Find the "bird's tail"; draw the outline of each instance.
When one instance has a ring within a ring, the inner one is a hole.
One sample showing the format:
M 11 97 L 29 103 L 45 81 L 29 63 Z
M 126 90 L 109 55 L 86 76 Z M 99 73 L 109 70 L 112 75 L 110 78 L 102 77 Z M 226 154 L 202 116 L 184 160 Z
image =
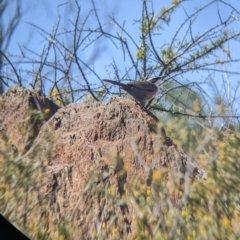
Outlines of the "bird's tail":
M 126 85 L 124 84 L 116 81 L 105 79 L 101 80 L 104 82 L 105 82 L 115 85 L 117 85 L 121 87 L 124 87 Z

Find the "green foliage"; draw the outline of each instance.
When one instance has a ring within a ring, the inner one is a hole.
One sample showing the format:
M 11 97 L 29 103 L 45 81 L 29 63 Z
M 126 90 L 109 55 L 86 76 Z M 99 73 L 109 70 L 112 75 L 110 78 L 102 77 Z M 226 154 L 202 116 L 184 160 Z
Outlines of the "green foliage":
M 140 60 L 144 60 L 147 55 L 147 46 L 143 46 L 143 45 L 137 50 L 136 55 L 137 59 Z

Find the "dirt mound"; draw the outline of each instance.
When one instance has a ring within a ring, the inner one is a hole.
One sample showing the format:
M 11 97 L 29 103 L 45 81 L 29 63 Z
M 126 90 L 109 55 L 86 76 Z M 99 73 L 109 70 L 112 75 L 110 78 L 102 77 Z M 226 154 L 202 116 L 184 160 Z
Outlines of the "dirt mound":
M 24 152 L 25 152 L 30 148 L 33 141 L 38 134 L 40 129 L 44 122 L 48 120 L 57 111 L 58 107 L 53 102 L 42 95 L 40 91 L 34 90 L 28 90 L 17 86 L 13 86 L 6 92 L 0 96 L 0 135 L 16 148 Z M 39 114 L 40 112 L 44 113 L 46 111 L 44 117 L 40 118 Z
M 60 109 L 56 112 L 57 108 L 52 102 L 35 91 L 20 89 L 8 92 L 0 97 L 1 125 L 1 130 L 7 138 L 19 148 L 26 146 L 24 136 L 18 128 L 22 125 L 27 126 L 34 123 L 31 145 L 23 152 L 24 156 L 34 160 L 43 170 L 43 174 L 40 180 L 41 184 L 37 189 L 39 203 L 42 207 L 33 212 L 25 209 L 28 214 L 25 222 L 44 221 L 44 229 L 50 237 L 55 237 L 60 225 L 64 222 L 71 223 L 71 239 L 91 239 L 97 236 L 102 240 L 110 236 L 106 226 L 111 226 L 111 229 L 115 229 L 116 238 L 127 239 L 132 239 L 137 223 L 133 220 L 136 213 L 134 206 L 125 201 L 126 197 L 131 195 L 131 185 L 137 181 L 139 185 L 147 186 L 151 189 L 153 171 L 163 170 L 167 172 L 166 182 L 173 179 L 182 180 L 188 178 L 191 182 L 198 173 L 198 166 L 196 162 L 181 151 L 166 134 L 160 123 L 133 101 L 122 98 L 113 98 L 107 103 L 101 103 L 93 101 L 87 101 L 80 104 L 74 103 Z M 50 109 L 48 117 L 39 123 L 30 119 L 26 120 L 31 108 L 43 110 Z M 183 205 L 183 199 L 175 191 L 171 197 L 172 204 Z M 16 158 L 21 159 L 20 152 Z

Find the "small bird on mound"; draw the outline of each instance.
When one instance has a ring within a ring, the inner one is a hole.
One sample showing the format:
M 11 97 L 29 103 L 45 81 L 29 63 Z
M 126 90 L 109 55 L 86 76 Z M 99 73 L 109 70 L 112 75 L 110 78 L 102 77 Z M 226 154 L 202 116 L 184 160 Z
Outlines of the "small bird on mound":
M 154 98 L 159 91 L 159 84 L 165 76 L 157 76 L 159 77 L 154 77 L 150 78 L 145 81 L 136 81 L 125 84 L 116 81 L 105 79 L 104 79 L 101 81 L 108 83 L 119 86 L 125 91 L 129 94 L 138 102 L 142 105 L 144 106 L 144 103 Z

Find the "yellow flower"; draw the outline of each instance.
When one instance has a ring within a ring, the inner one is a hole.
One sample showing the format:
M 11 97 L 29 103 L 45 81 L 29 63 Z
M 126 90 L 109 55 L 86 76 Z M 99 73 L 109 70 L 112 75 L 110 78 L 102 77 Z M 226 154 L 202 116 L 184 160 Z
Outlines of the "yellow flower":
M 87 100 L 89 100 L 93 99 L 92 95 L 90 93 L 87 97 Z
M 187 212 L 184 208 L 181 213 L 182 215 L 182 217 L 186 217 L 187 216 Z
M 153 180 L 160 180 L 161 176 L 160 172 L 155 170 L 154 169 L 152 176 Z
M 117 233 L 117 228 L 115 227 L 112 228 L 112 233 L 115 234 Z
M 204 221 L 208 223 L 211 223 L 212 222 L 212 218 L 210 216 L 206 215 L 204 215 L 203 218 Z
M 172 0 L 172 4 L 176 6 L 177 5 L 180 3 L 180 0 Z
M 199 112 L 201 110 L 199 101 L 197 100 L 196 99 L 193 103 L 193 108 L 195 112 Z
M 150 195 L 151 193 L 151 189 L 147 189 L 147 195 Z
M 124 163 L 123 169 L 126 171 L 128 171 L 130 167 L 128 163 Z
M 226 226 L 224 227 L 229 226 L 229 222 L 230 223 L 228 218 L 225 216 L 222 218 L 222 222 L 223 226 Z
M 55 104 L 60 105 L 62 105 L 62 101 L 59 99 L 58 98 L 55 102 Z
M 59 93 L 57 89 L 58 88 L 55 88 L 52 90 L 52 94 L 50 95 L 55 96 L 59 94 Z
M 136 55 L 137 59 L 143 59 L 144 55 L 144 51 L 142 49 L 138 49 L 136 52 Z
M 161 10 L 161 14 L 165 14 L 169 9 L 168 7 L 163 7 Z
M 106 222 L 103 222 L 102 224 L 102 228 L 106 228 Z
M 228 145 L 224 142 L 222 141 L 218 144 L 220 148 L 224 148 Z
M 47 114 L 51 113 L 50 112 L 50 110 L 51 109 L 48 108 L 44 109 L 44 113 Z

